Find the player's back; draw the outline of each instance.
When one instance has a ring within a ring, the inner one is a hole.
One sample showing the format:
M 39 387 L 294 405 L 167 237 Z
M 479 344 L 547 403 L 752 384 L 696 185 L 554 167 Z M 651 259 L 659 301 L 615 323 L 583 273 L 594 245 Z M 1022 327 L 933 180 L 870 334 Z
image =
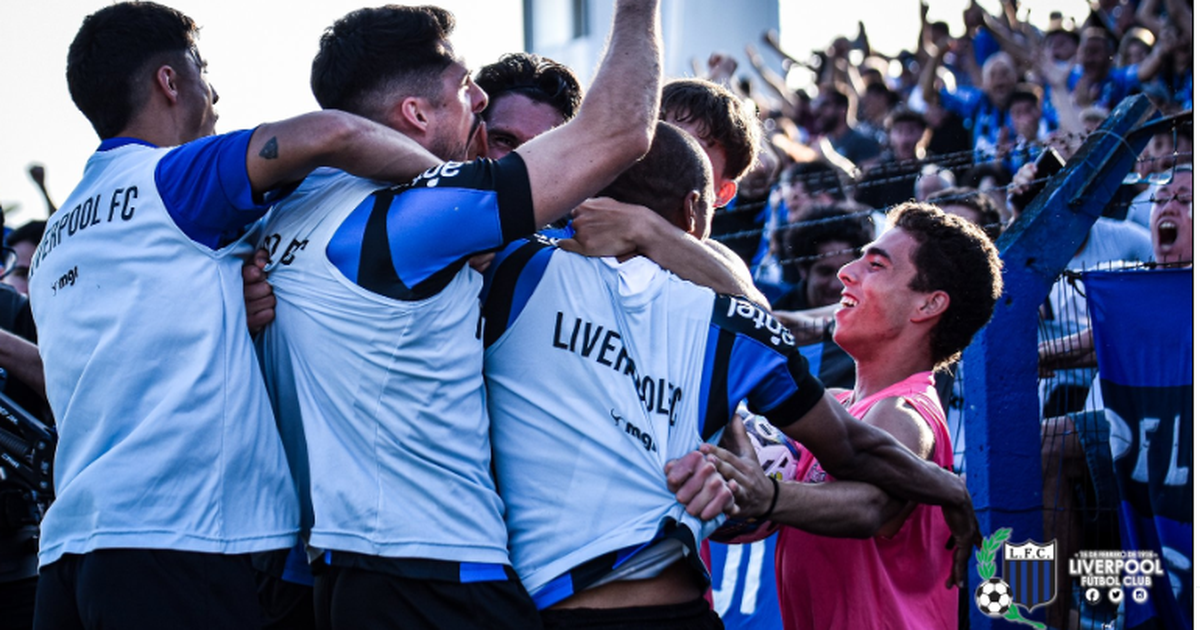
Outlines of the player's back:
M 745 354 L 734 347 L 748 339 L 722 321 L 728 311 L 741 309 L 742 302 L 683 281 L 641 257 L 626 261 L 586 258 L 533 242 L 509 247 L 495 262 L 485 300 L 485 361 L 498 483 L 508 509 L 506 515 L 514 567 L 541 608 L 571 593 L 559 590 L 562 575 L 604 555 L 663 539 L 677 522 L 692 531 L 679 539 L 690 546 L 718 523 L 703 524 L 685 513 L 665 485 L 664 464 L 693 450 L 727 423 L 736 404 L 756 381 L 755 370 L 770 372 L 769 362 L 748 361 L 749 372 L 731 371 Z M 638 561 L 623 562 L 622 570 L 636 570 Z M 586 587 L 576 574 L 572 588 Z M 614 568 L 587 566 L 588 572 Z
M 443 287 L 420 299 L 396 299 L 361 286 L 343 258 L 363 248 L 364 237 L 347 238 L 347 232 L 371 230 L 366 217 L 381 185 L 328 170 L 314 174 L 272 214 L 265 229 L 264 245 L 273 252 L 269 274 L 277 297 L 276 321 L 264 331 L 264 367 L 291 461 L 305 496 L 306 524 L 312 526 L 310 542 L 314 547 L 379 556 L 506 563 L 500 502 L 487 469 L 489 444 L 484 406 L 481 344 L 477 337 L 480 275 L 461 264 L 448 269 Z M 397 259 L 413 254 L 392 250 Z

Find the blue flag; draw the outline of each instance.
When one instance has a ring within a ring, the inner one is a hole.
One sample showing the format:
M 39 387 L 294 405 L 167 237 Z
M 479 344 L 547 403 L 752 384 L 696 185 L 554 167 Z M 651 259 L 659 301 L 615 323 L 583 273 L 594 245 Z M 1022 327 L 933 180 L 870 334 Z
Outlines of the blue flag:
M 1122 545 L 1127 552 L 1153 552 L 1161 561 L 1163 576 L 1154 576 L 1146 601 L 1140 602 L 1125 588 L 1126 628 L 1152 627 L 1191 628 L 1193 605 L 1193 484 L 1191 474 L 1193 455 L 1193 282 L 1191 269 L 1125 270 L 1086 272 L 1084 276 L 1106 414 L 1111 425 L 1111 444 L 1121 505 L 1120 521 Z

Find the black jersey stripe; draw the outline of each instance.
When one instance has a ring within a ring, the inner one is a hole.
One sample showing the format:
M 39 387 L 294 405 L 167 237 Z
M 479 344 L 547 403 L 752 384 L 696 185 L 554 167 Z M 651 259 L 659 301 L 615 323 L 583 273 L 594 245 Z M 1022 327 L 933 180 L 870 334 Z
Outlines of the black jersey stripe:
M 713 360 L 709 365 L 712 370 L 705 415 L 700 437 L 705 441 L 730 422 L 733 408 L 729 399 L 728 366 L 729 366 L 736 336 L 725 329 L 715 332 L 718 336 Z M 721 308 L 720 300 L 718 300 L 715 308 Z
M 493 343 L 505 332 L 510 318 L 514 295 L 522 272 L 533 257 L 539 252 L 548 247 L 544 242 L 530 241 L 519 247 L 500 262 L 492 277 L 483 306 L 484 322 L 484 346 L 488 347 Z

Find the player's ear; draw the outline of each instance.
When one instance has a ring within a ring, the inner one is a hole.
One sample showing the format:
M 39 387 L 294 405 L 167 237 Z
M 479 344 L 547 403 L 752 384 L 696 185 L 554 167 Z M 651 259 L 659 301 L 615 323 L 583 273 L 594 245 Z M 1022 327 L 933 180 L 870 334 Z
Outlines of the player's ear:
M 729 180 L 723 180 L 717 191 L 717 197 L 714 203 L 715 208 L 725 207 L 736 195 L 738 188 L 737 182 Z
M 682 223 L 681 227 L 689 234 L 696 235 L 698 226 L 701 225 L 702 218 L 698 214 L 703 210 L 700 206 L 700 195 L 698 191 L 693 190 L 686 195 L 683 201 L 682 214 Z
M 394 105 L 388 113 L 390 126 L 401 131 L 415 131 L 423 133 L 427 130 L 430 123 L 430 117 L 427 100 L 417 97 L 412 96 L 404 98 Z
M 177 71 L 171 65 L 161 65 L 155 72 L 153 78 L 153 89 L 162 94 L 167 100 L 173 104 L 178 103 L 180 78 Z
M 913 322 L 922 322 L 939 316 L 945 312 L 949 305 L 950 301 L 948 294 L 944 291 L 938 290 L 924 295 L 924 299 L 913 318 Z

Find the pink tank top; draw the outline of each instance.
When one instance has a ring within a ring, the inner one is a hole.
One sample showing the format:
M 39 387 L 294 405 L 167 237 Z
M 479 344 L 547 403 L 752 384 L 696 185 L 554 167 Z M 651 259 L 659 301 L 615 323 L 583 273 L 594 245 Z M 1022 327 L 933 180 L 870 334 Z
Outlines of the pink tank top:
M 911 514 L 893 538 L 875 537 L 867 540 L 827 538 L 785 527 L 780 530 L 776 553 L 777 582 L 784 625 L 787 630 L 814 629 L 846 629 L 957 628 L 957 589 L 946 589 L 944 583 L 951 573 L 952 553 L 944 548 L 951 535 L 939 508 L 921 504 Z M 934 463 L 949 469 L 953 459 L 944 414 L 938 400 L 931 372 L 920 372 L 848 407 L 849 414 L 861 419 L 878 401 L 897 396 L 916 409 L 935 434 Z M 811 482 L 831 481 L 811 454 L 804 449 L 797 469 L 796 480 Z M 852 393 L 847 391 L 838 397 L 843 404 Z

